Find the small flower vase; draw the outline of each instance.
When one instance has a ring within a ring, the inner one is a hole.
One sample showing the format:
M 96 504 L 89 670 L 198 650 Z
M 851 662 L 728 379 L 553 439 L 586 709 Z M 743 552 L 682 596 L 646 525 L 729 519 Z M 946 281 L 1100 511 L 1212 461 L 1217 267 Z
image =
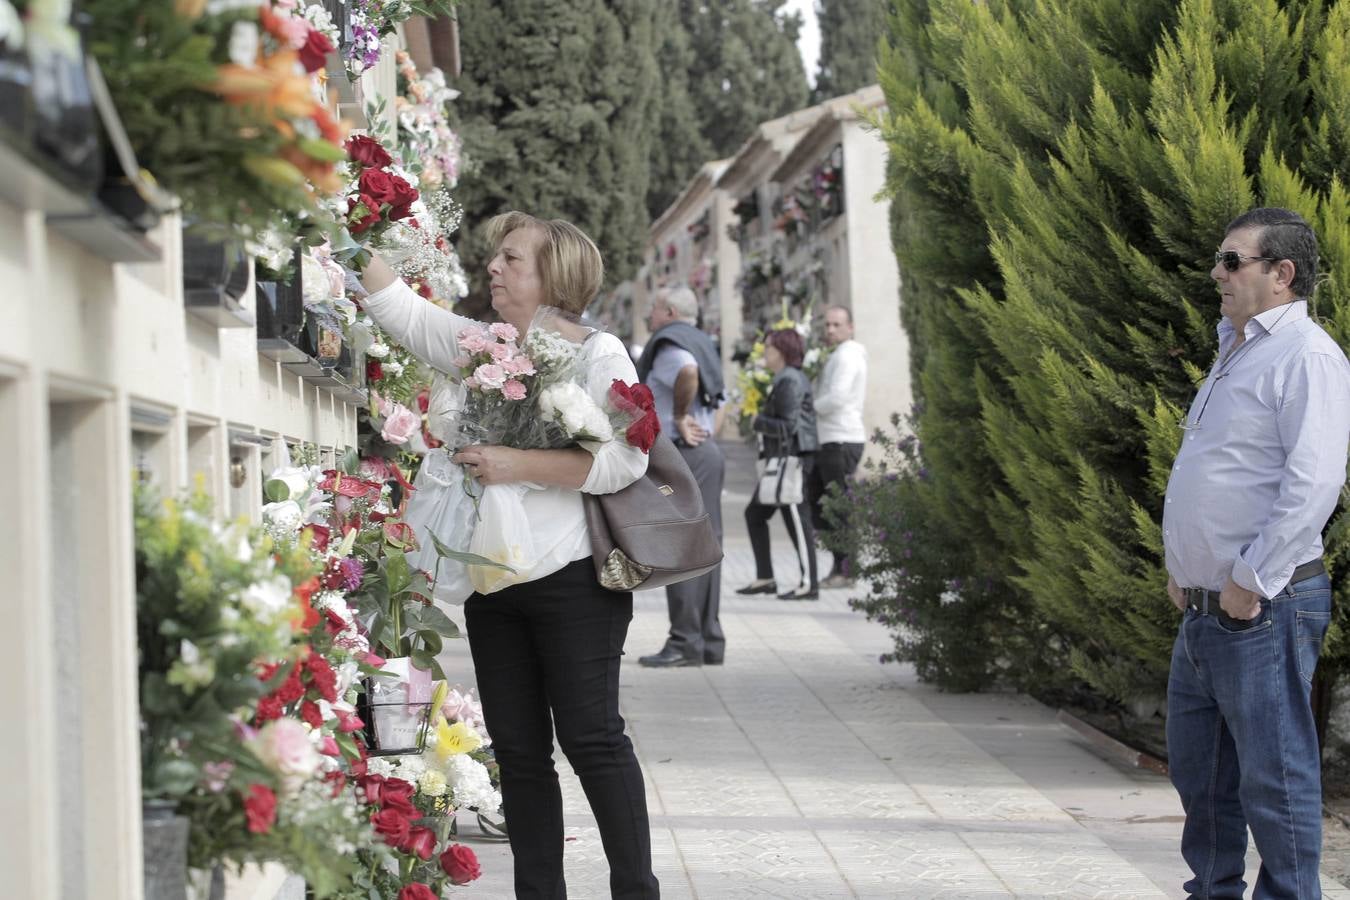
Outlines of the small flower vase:
M 144 800 L 142 815 L 143 845 L 143 880 L 145 900 L 187 900 L 187 847 L 190 822 L 188 818 L 176 814 L 176 804 L 167 800 Z
M 425 747 L 432 696 L 431 671 L 416 668 L 409 657 L 387 659 L 381 668 L 385 675 L 364 679 L 365 688 L 358 702 L 358 713 L 364 722 L 367 749 L 370 756 L 386 756 L 420 754 Z

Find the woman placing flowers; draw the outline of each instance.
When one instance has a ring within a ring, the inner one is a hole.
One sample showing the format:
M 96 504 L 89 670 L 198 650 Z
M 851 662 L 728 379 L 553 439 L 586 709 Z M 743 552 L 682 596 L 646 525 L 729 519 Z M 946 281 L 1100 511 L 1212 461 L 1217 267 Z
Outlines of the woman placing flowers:
M 552 756 L 554 730 L 591 803 L 611 870 L 611 892 L 615 898 L 656 898 L 660 892 L 651 868 L 650 835 L 642 775 L 618 708 L 619 661 L 632 613 L 632 594 L 606 591 L 597 583 L 580 493 L 604 494 L 622 489 L 645 474 L 647 458 L 641 449 L 618 439 L 567 449 L 527 450 L 473 444 L 452 457 L 484 485 L 534 483 L 524 498 L 538 559 L 528 581 L 466 600 L 465 619 L 486 723 L 500 764 L 503 803 L 513 855 L 517 897 L 564 898 L 562 800 Z M 496 250 L 488 266 L 494 311 L 523 336 L 541 305 L 579 315 L 600 288 L 604 266 L 595 244 L 572 224 L 511 211 L 488 222 L 488 236 Z M 459 333 L 483 325 L 445 311 L 421 299 L 376 255 L 361 277 L 370 294 L 362 304 L 379 325 L 415 355 L 444 373 L 458 373 Z M 636 371 L 619 339 L 599 333 L 584 343 L 580 359 L 586 391 L 603 406 L 615 381 L 636 382 Z

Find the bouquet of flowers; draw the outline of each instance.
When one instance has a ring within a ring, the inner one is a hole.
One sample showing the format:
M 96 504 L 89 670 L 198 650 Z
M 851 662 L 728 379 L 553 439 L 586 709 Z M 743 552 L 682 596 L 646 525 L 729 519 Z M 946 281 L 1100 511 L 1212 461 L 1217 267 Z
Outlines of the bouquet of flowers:
M 499 444 L 519 449 L 555 449 L 622 439 L 647 451 L 660 427 L 647 388 L 615 383 L 600 401 L 585 387 L 584 346 L 595 330 L 555 307 L 541 307 L 519 345 L 517 329 L 506 323 L 465 328 L 457 337 L 461 352 L 451 377 L 440 380 L 432 394 L 431 428 L 447 445 L 427 455 L 414 486 L 419 490 L 406 515 L 429 550 L 413 562 L 433 574 L 436 598 L 452 603 L 462 602 L 471 592 L 489 593 L 529 580 L 541 559 L 523 503 L 526 493 L 540 487 L 526 482 L 483 486 L 450 460 L 453 451 L 473 443 Z M 482 561 L 463 561 L 465 551 Z M 455 551 L 461 559 L 447 558 L 447 551 Z

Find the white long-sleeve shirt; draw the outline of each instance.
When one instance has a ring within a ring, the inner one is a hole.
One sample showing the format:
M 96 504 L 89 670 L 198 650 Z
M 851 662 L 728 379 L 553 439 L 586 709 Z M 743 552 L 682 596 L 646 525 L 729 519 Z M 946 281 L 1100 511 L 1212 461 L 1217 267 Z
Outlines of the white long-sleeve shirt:
M 1285 588 L 1296 566 L 1320 557 L 1323 551 L 1321 533 L 1336 504 L 1345 477 L 1350 430 L 1350 363 L 1335 342 L 1308 315 L 1306 301 L 1295 301 L 1257 315 L 1246 323 L 1244 343 L 1235 347 L 1237 332 L 1225 317 L 1218 327 L 1221 354 L 1194 400 L 1166 492 L 1163 522 L 1167 570 L 1180 586 L 1221 590 L 1229 576 L 1239 585 L 1269 599 Z
M 363 299 L 362 305 L 380 327 L 425 363 L 445 373 L 457 372 L 452 360 L 461 354 L 456 342 L 461 329 L 484 324 L 446 311 L 418 296 L 401 279 Z M 523 500 L 541 562 L 533 571 L 531 581 L 560 570 L 569 563 L 592 555 L 580 492 L 566 488 L 547 486 L 528 491 Z M 623 489 L 646 473 L 648 455 L 619 439 L 602 443 L 581 442 L 594 455 L 589 475 L 579 491 L 592 494 L 607 494 Z M 609 388 L 616 378 L 630 384 L 638 382 L 636 370 L 620 339 L 602 332 L 584 343 L 581 353 L 581 365 L 586 374 L 586 390 L 604 409 Z
M 828 357 L 818 380 L 814 402 L 819 443 L 865 443 L 866 433 L 863 418 L 863 408 L 866 391 L 868 356 L 866 348 L 855 340 L 850 339 L 837 345 Z

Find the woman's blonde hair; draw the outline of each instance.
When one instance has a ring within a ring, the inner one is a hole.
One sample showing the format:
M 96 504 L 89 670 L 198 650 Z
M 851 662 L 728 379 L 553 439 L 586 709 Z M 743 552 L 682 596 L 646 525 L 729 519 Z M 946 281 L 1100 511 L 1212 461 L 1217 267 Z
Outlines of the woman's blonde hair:
M 519 211 L 510 211 L 493 217 L 488 223 L 486 233 L 489 242 L 495 251 L 509 234 L 521 228 L 531 228 L 542 236 L 536 261 L 547 303 L 579 316 L 600 290 L 604 274 L 603 260 L 594 242 L 576 226 L 562 219 L 543 220 Z

